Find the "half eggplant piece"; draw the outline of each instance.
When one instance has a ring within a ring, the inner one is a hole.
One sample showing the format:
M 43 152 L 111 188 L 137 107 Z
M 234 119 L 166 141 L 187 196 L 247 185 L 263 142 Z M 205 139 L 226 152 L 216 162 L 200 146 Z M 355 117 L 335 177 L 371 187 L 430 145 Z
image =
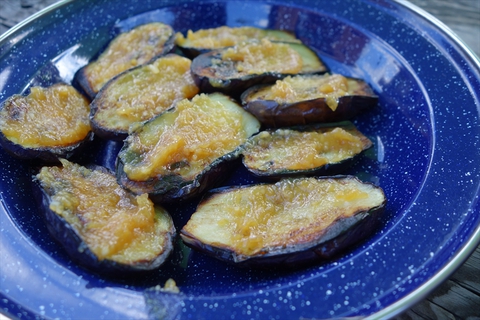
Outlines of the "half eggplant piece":
M 129 69 L 146 63 L 154 58 L 167 53 L 173 49 L 175 37 L 173 29 L 168 25 L 158 22 L 154 22 L 135 27 L 129 31 L 120 34 L 113 38 L 108 45 L 96 59 L 78 70 L 74 77 L 74 84 L 79 86 L 92 100 L 105 83 L 106 83 L 115 76 Z
M 343 123 L 310 125 L 287 128 L 281 128 L 274 130 L 265 130 L 251 137 L 244 146 L 243 153 L 243 164 L 250 172 L 259 177 L 268 178 L 278 178 L 290 176 L 336 174 L 340 173 L 351 164 L 354 159 L 365 150 L 372 146 L 372 142 L 365 136 L 350 122 L 341 122 Z
M 14 95 L 6 100 L 0 107 L 0 143 L 7 152 L 15 157 L 26 160 L 35 159 L 47 162 L 58 162 L 58 158 L 70 158 L 83 146 L 91 141 L 93 137 L 89 119 L 89 101 L 72 86 L 62 83 L 58 83 L 49 87 L 31 87 L 29 95 Z
M 130 125 L 136 122 L 142 122 L 154 117 L 173 106 L 178 101 L 195 96 L 199 91 L 190 73 L 191 60 L 175 54 L 168 54 L 153 60 L 149 63 L 128 70 L 115 77 L 105 84 L 91 103 L 90 117 L 93 130 L 98 135 L 104 138 L 114 140 L 124 140 L 127 136 Z
M 246 111 L 237 103 L 229 97 L 220 93 L 198 95 L 190 100 L 186 99 L 177 103 L 175 107 L 148 121 L 131 132 L 127 138 L 117 158 L 116 172 L 119 183 L 129 190 L 137 194 L 148 193 L 154 202 L 167 202 L 194 197 L 205 190 L 211 188 L 224 179 L 231 170 L 232 161 L 240 158 L 241 147 L 250 136 L 258 132 L 260 127 L 258 120 Z
M 285 30 L 265 29 L 248 26 L 238 27 L 221 26 L 221 27 L 206 29 L 201 29 L 194 32 L 189 29 L 185 37 L 182 33 L 177 33 L 175 42 L 185 55 L 193 59 L 200 54 L 213 50 L 233 46 L 243 42 L 255 39 L 256 40 L 267 39 L 271 41 L 290 42 L 300 43 L 301 41 L 295 37 L 293 33 Z
M 251 41 L 239 44 L 232 47 L 215 50 L 200 55 L 192 60 L 192 73 L 201 91 L 206 92 L 220 91 L 230 95 L 236 97 L 251 86 L 264 83 L 272 83 L 289 75 L 326 73 L 328 69 L 314 51 L 307 46 L 301 43 L 274 42 L 266 39 Z
M 258 118 L 265 127 L 281 127 L 323 122 L 337 122 L 351 119 L 363 112 L 377 105 L 378 97 L 367 83 L 360 79 L 346 77 L 338 74 L 326 74 L 322 75 L 302 75 L 287 77 L 282 80 L 278 80 L 275 84 L 254 86 L 245 91 L 241 97 L 243 107 Z
M 114 276 L 129 272 L 149 271 L 159 268 L 166 260 L 173 249 L 173 240 L 175 236 L 175 229 L 172 219 L 165 209 L 152 203 L 146 194 L 136 196 L 119 187 L 114 175 L 102 167 L 87 168 L 62 159 L 62 166 L 43 167 L 34 178 L 34 193 L 43 212 L 48 229 L 52 236 L 61 244 L 72 259 L 82 266 L 95 272 Z
M 245 267 L 296 268 L 333 257 L 342 251 L 358 244 L 376 231 L 386 204 L 386 199 L 382 189 L 372 184 L 362 182 L 354 176 L 336 176 L 336 177 L 284 179 L 274 184 L 264 184 L 227 188 L 215 190 L 199 204 L 196 211 L 180 232 L 180 236 L 186 244 L 221 260 Z

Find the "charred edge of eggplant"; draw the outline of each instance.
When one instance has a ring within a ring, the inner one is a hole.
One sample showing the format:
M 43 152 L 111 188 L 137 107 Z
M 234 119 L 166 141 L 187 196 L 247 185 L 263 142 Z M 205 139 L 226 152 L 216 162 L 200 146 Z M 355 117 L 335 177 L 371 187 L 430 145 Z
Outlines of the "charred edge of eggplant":
M 118 183 L 135 194 L 148 193 L 150 198 L 153 202 L 158 204 L 169 203 L 180 200 L 190 200 L 199 197 L 207 190 L 214 188 L 227 179 L 233 168 L 241 164 L 239 147 L 237 149 L 215 160 L 192 180 L 188 181 L 184 180 L 180 175 L 171 175 L 150 179 L 146 181 L 134 181 L 129 179 L 123 169 L 125 164 L 120 157 L 117 157 L 116 168 L 116 175 Z
M 245 257 L 225 248 L 216 248 L 203 243 L 182 229 L 179 234 L 183 242 L 189 247 L 216 259 L 241 268 L 262 269 L 266 269 L 280 271 L 289 271 L 295 269 L 305 268 L 323 262 L 327 262 L 346 252 L 350 252 L 360 245 L 368 238 L 372 236 L 380 227 L 387 202 L 386 197 L 382 204 L 367 211 L 361 211 L 356 213 L 352 216 L 347 218 L 336 220 L 334 225 L 327 228 L 326 231 L 318 242 L 314 244 L 298 250 L 292 247 L 292 252 L 259 254 L 251 257 Z M 217 193 L 227 192 L 233 189 L 244 188 L 248 188 L 249 184 L 244 186 L 230 186 L 210 190 L 201 201 L 206 200 Z M 327 178 L 339 179 L 347 177 L 357 178 L 353 176 L 339 175 Z M 373 183 L 364 182 L 377 188 Z M 285 248 L 279 248 L 280 252 L 285 251 Z M 323 179 L 328 177 L 315 177 L 318 179 Z
M 171 230 L 167 233 L 166 246 L 164 253 L 152 261 L 142 261 L 135 264 L 126 264 L 107 259 L 99 260 L 95 254 L 90 250 L 76 230 L 63 218 L 49 208 L 50 203 L 49 200 L 50 197 L 41 186 L 39 181 L 34 178 L 32 180 L 32 193 L 42 215 L 45 224 L 51 237 L 59 244 L 63 247 L 64 251 L 70 258 L 74 262 L 87 271 L 91 271 L 103 276 L 114 278 L 125 276 L 125 274 L 145 274 L 154 272 L 160 268 L 167 260 L 173 251 L 174 238 L 176 237 L 175 230 Z M 95 167 L 89 167 L 94 169 Z
M 72 86 L 73 86 L 92 101 L 93 101 L 98 92 L 93 89 L 85 73 L 86 68 L 88 67 L 90 63 L 96 62 L 101 56 L 105 50 L 109 47 L 110 42 L 101 53 L 94 56 L 94 59 L 90 60 L 88 64 L 78 69 L 74 75 L 72 82 Z M 172 36 L 165 42 L 163 50 L 158 54 L 153 57 L 148 61 L 143 64 L 147 64 L 156 59 L 169 53 L 174 51 L 176 47 L 175 44 L 175 34 L 172 32 Z M 122 73 L 126 71 L 131 69 L 131 68 L 122 72 Z M 132 67 L 134 68 L 138 66 Z
M 17 144 L 6 138 L 4 134 L 0 130 L 0 144 L 8 154 L 18 159 L 25 160 L 39 161 L 43 163 L 52 164 L 59 164 L 59 158 L 69 159 L 77 155 L 79 155 L 84 148 L 93 141 L 94 137 L 93 131 L 90 131 L 84 139 L 76 143 L 67 146 L 55 147 L 47 147 L 35 148 L 25 147 L 19 144 Z
M 260 86 L 249 89 L 243 93 L 240 99 L 243 103 L 243 108 L 255 116 L 262 124 L 265 128 L 276 128 L 317 123 L 337 122 L 351 119 L 368 110 L 374 107 L 378 104 L 378 96 L 374 95 L 369 96 L 357 95 L 339 97 L 336 110 L 334 111 L 328 106 L 324 98 L 301 101 L 293 103 L 279 103 L 273 100 L 256 100 L 245 103 L 245 97 L 254 90 L 258 90 Z

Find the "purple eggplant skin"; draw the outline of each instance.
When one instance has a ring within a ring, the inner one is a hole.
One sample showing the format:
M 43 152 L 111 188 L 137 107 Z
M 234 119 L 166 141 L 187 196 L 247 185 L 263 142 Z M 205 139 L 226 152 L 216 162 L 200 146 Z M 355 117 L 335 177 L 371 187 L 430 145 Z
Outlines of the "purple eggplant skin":
M 262 85 L 254 86 L 243 92 L 241 96 L 242 106 L 259 120 L 264 127 L 271 128 L 285 127 L 317 123 L 338 122 L 352 119 L 358 115 L 378 105 L 378 97 L 366 82 L 360 79 L 355 79 L 358 83 L 360 88 L 355 95 L 342 96 L 338 98 L 338 106 L 334 112 L 328 105 L 325 98 L 321 98 L 290 103 L 279 103 L 273 100 L 249 100 L 249 96 L 267 85 Z
M 266 72 L 259 74 L 250 74 L 242 76 L 235 75 L 236 69 L 236 65 L 231 61 L 224 61 L 222 65 L 221 69 L 215 69 L 213 61 L 221 60 L 222 53 L 229 48 L 214 50 L 199 55 L 192 60 L 191 70 L 197 85 L 202 92 L 221 92 L 238 99 L 243 92 L 254 85 L 265 84 L 270 84 L 292 74 L 287 74 L 275 72 Z M 298 74 L 322 74 L 328 72 L 328 68 L 318 56 L 309 48 L 306 45 L 298 43 L 286 43 L 293 48 L 297 48 L 304 61 L 309 61 L 303 64 L 308 65 L 308 70 L 303 71 Z
M 155 271 L 167 260 L 173 250 L 174 239 L 176 236 L 176 231 L 173 222 L 171 230 L 166 235 L 165 247 L 162 254 L 150 261 L 138 261 L 134 264 L 126 264 L 107 259 L 99 260 L 97 256 L 91 251 L 78 232 L 63 218 L 50 209 L 51 197 L 41 185 L 37 178 L 32 178 L 32 193 L 45 222 L 47 229 L 54 240 L 60 244 L 71 259 L 77 264 L 87 270 L 92 271 L 100 275 L 115 278 L 122 277 L 128 274 L 141 274 Z M 98 170 L 110 173 L 108 169 L 96 165 L 92 165 L 87 168 L 94 170 Z
M 251 174 L 264 181 L 277 181 L 283 178 L 305 176 L 316 176 L 337 175 L 341 174 L 353 164 L 361 155 L 365 151 L 372 147 L 373 143 L 365 136 L 349 121 L 343 121 L 345 122 L 333 123 L 320 123 L 301 126 L 289 127 L 284 129 L 290 129 L 302 132 L 327 130 L 329 128 L 339 127 L 362 139 L 363 151 L 349 158 L 337 162 L 327 163 L 320 167 L 291 170 L 293 169 L 260 170 L 247 166 L 245 157 L 248 151 L 246 150 L 248 143 L 244 146 L 242 153 L 243 155 L 242 160 L 243 164 Z M 274 148 L 270 148 L 269 152 L 275 152 Z M 266 131 L 272 131 L 271 129 Z
M 280 270 L 296 270 L 332 260 L 353 249 L 375 233 L 381 227 L 387 201 L 384 196 L 384 201 L 378 206 L 365 210 L 358 211 L 350 217 L 342 217 L 338 219 L 326 229 L 322 236 L 311 243 L 285 246 L 278 248 L 271 248 L 249 257 L 240 255 L 230 248 L 211 246 L 201 242 L 191 234 L 182 229 L 179 234 L 186 245 L 207 255 L 237 267 L 257 269 Z M 210 190 L 201 202 L 205 201 L 219 193 L 228 192 L 240 188 L 246 188 L 250 186 L 235 186 Z M 328 179 L 358 179 L 353 176 L 337 175 Z M 383 195 L 383 190 L 371 183 L 367 183 L 380 190 Z M 317 177 L 318 180 L 326 177 Z
M 79 69 L 75 74 L 72 84 L 76 87 L 92 100 L 93 100 L 100 89 L 95 88 L 88 75 L 86 70 L 91 67 L 92 64 L 98 62 L 105 57 L 110 48 L 118 44 L 121 40 L 120 36 L 149 24 L 138 26 L 131 30 L 118 35 L 109 42 L 105 49 L 101 51 L 101 53 L 86 65 Z M 151 41 L 157 41 L 156 46 L 157 46 L 154 54 L 150 55 L 146 52 L 142 51 L 143 48 L 136 48 L 136 50 L 130 50 L 128 54 L 133 56 L 131 58 L 135 60 L 139 59 L 139 62 L 132 63 L 129 68 L 123 68 L 116 73 L 118 74 L 131 68 L 141 64 L 147 63 L 152 60 L 170 52 L 175 49 L 175 33 L 171 27 L 158 22 L 158 23 L 153 22 L 152 24 L 159 24 L 168 28 L 170 33 L 168 39 L 164 42 L 158 42 L 158 38 Z M 151 47 L 151 43 L 146 44 Z M 128 56 L 126 52 L 124 56 Z

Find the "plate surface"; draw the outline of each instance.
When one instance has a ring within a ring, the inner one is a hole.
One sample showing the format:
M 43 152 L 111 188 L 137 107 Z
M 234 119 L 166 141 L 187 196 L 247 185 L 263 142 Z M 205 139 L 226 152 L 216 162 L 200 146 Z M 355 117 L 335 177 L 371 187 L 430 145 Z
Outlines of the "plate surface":
M 374 315 L 394 315 L 425 296 L 434 285 L 447 278 L 480 241 L 480 205 L 478 200 L 480 184 L 480 69 L 478 60 L 441 26 L 401 5 L 390 1 L 201 1 L 103 1 L 63 2 L 13 29 L 0 39 L 0 103 L 13 94 L 24 92 L 32 85 L 47 85 L 59 80 L 70 82 L 76 70 L 85 64 L 117 33 L 149 21 L 163 21 L 179 32 L 223 25 L 236 26 L 245 25 L 290 30 L 319 54 L 333 72 L 365 79 L 380 97 L 379 107 L 355 119 L 356 126 L 375 142 L 375 148 L 352 167 L 349 172 L 381 186 L 388 198 L 387 212 L 382 227 L 376 234 L 336 259 L 310 268 L 287 272 L 237 269 L 180 246 L 161 272 L 142 278 L 117 280 L 101 278 L 76 266 L 56 243 L 52 241 L 33 202 L 30 187 L 31 173 L 29 164 L 13 159 L 0 150 L 0 257 L 0 311 L 16 317 L 75 318 L 182 318 L 209 319 L 321 318 Z M 78 161 L 93 162 L 112 168 L 120 144 L 96 140 L 90 151 Z M 170 209 L 179 227 L 194 209 L 194 202 Z M 177 296 L 153 290 L 171 277 L 175 279 L 182 293 Z M 239 168 L 225 185 L 251 183 L 255 180 Z

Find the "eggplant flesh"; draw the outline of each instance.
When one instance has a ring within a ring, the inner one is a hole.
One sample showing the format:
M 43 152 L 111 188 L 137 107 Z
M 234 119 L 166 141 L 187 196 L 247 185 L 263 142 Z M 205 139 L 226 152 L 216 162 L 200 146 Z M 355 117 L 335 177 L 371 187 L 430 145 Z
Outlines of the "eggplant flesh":
M 202 54 L 192 60 L 192 73 L 201 91 L 206 92 L 220 91 L 236 97 L 251 86 L 264 83 L 272 83 L 289 75 L 306 74 L 319 74 L 327 72 L 327 68 L 315 52 L 305 45 L 300 43 L 273 42 L 266 39 L 243 43 L 232 47 L 215 50 Z
M 175 107 L 148 121 L 131 132 L 127 138 L 117 158 L 116 172 L 119 183 L 134 193 L 149 193 L 152 200 L 156 202 L 169 202 L 177 199 L 186 199 L 195 196 L 207 188 L 210 188 L 225 178 L 230 162 L 240 157 L 240 147 L 252 135 L 259 131 L 260 125 L 258 121 L 231 98 L 221 93 L 199 94 L 190 100 L 185 99 L 177 103 Z
M 276 178 L 288 176 L 331 174 L 339 173 L 359 154 L 372 146 L 372 142 L 365 136 L 350 122 L 333 124 L 320 124 L 263 131 L 251 137 L 244 146 L 243 155 L 243 163 L 248 170 L 257 176 L 262 177 Z
M 334 176 L 336 177 L 284 179 L 274 184 L 265 184 L 227 188 L 217 190 L 199 204 L 196 211 L 180 232 L 180 236 L 187 245 L 220 259 L 239 266 L 252 267 L 272 267 L 284 268 L 296 267 L 327 259 L 373 234 L 378 226 L 386 201 L 382 189 L 369 183 L 365 183 L 352 176 Z
M 93 61 L 78 70 L 74 78 L 74 83 L 80 87 L 92 100 L 95 96 L 106 83 L 115 76 L 131 68 L 147 63 L 154 58 L 170 52 L 174 46 L 174 32 L 171 26 L 158 22 L 154 22 L 138 26 L 129 31 L 120 34 L 113 38 L 104 51 Z
M 278 81 L 274 84 L 253 86 L 244 92 L 241 97 L 243 107 L 258 118 L 265 127 L 280 127 L 300 125 L 312 123 L 337 122 L 351 119 L 363 112 L 377 105 L 378 97 L 367 83 L 360 79 L 347 77 L 337 74 L 326 74 L 324 75 L 304 75 L 288 77 Z
M 62 159 L 62 167 L 43 167 L 34 179 L 34 189 L 37 200 L 44 213 L 46 224 L 51 235 L 61 244 L 72 259 L 84 267 L 98 273 L 115 275 L 127 272 L 150 271 L 158 268 L 164 263 L 173 249 L 173 239 L 176 231 L 171 217 L 162 207 L 153 205 L 147 194 L 136 196 L 127 192 L 118 185 L 114 175 L 102 167 L 87 168 Z
M 58 158 L 70 158 L 84 145 L 91 141 L 93 137 L 89 119 L 89 101 L 72 86 L 62 83 L 58 83 L 49 87 L 31 87 L 29 95 L 13 95 L 2 104 L 0 111 L 0 143 L 7 152 L 15 157 L 22 159 L 37 159 L 47 162 L 58 162 Z
M 177 33 L 175 43 L 187 56 L 193 59 L 198 55 L 213 50 L 233 46 L 253 39 L 257 40 L 268 39 L 271 41 L 292 42 L 300 43 L 293 33 L 285 30 L 267 29 L 263 29 L 249 26 L 237 27 L 221 26 L 221 27 L 206 29 L 201 29 L 194 32 L 189 29 L 185 37 L 182 33 Z
M 91 104 L 90 118 L 94 132 L 104 138 L 114 140 L 123 140 L 127 137 L 129 128 L 133 123 L 145 121 L 163 112 L 171 107 L 178 101 L 195 96 L 199 91 L 190 73 L 191 60 L 175 54 L 167 54 L 141 66 L 126 71 L 115 77 L 104 85 Z

